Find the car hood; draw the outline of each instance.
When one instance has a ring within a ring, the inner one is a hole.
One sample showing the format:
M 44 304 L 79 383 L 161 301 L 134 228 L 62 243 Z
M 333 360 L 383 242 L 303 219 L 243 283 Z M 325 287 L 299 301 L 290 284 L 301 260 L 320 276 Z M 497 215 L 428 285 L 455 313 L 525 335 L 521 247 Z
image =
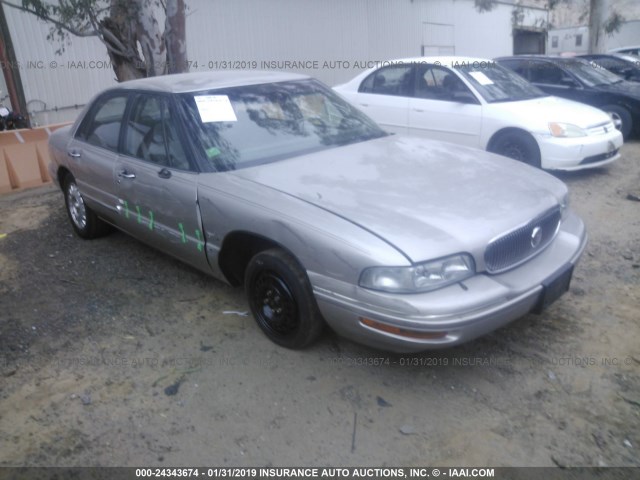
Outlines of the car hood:
M 588 128 L 612 121 L 608 114 L 598 109 L 585 104 L 553 96 L 547 96 L 534 99 L 512 102 L 491 103 L 491 108 L 514 117 L 521 117 L 525 124 L 541 126 L 548 134 L 548 122 L 554 122 L 569 123 L 584 128 Z
M 518 162 L 482 151 L 429 140 L 396 136 L 382 138 L 237 171 L 232 173 L 244 179 L 298 198 L 356 224 L 393 245 L 412 261 L 420 261 L 459 252 L 480 253 L 491 239 L 527 222 L 541 213 L 557 205 L 567 191 L 564 184 L 550 175 Z

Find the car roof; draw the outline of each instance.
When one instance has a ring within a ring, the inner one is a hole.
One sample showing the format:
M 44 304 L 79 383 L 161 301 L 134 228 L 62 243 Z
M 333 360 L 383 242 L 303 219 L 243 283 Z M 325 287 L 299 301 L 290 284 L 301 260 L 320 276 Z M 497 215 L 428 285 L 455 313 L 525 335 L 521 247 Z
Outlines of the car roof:
M 576 56 L 570 57 L 560 57 L 540 55 L 535 55 L 532 54 L 528 55 L 523 55 L 507 56 L 499 57 L 495 58 L 495 61 L 508 60 L 538 60 L 552 62 L 550 63 L 565 64 L 579 62 L 584 62 L 589 63 L 584 59 Z
M 111 89 L 119 89 L 144 90 L 172 93 L 183 93 L 201 91 L 214 89 L 288 81 L 306 79 L 311 78 L 305 75 L 283 72 L 261 71 L 246 71 L 235 70 L 231 71 L 217 71 L 163 75 L 121 82 Z
M 619 48 L 610 49 L 609 52 L 620 52 L 628 50 L 636 50 L 640 49 L 640 45 L 631 45 L 633 46 L 617 47 Z
M 380 62 L 381 66 L 386 66 L 387 63 L 391 65 L 395 64 L 404 63 L 408 64 L 411 63 L 420 63 L 441 65 L 450 68 L 453 62 L 462 63 L 493 63 L 494 60 L 483 58 L 460 56 L 428 56 L 426 57 L 414 57 L 398 59 Z

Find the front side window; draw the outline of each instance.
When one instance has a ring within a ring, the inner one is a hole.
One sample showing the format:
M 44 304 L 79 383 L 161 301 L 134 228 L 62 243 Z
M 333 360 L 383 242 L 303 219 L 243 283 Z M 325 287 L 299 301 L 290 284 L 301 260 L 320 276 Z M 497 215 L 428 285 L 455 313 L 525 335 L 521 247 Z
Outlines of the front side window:
M 151 95 L 141 95 L 134 104 L 127 123 L 124 135 L 123 153 L 161 166 L 170 167 L 185 170 L 189 170 L 189 163 L 177 133 L 175 121 L 172 117 L 169 105 L 165 98 Z
M 196 150 L 200 150 L 208 171 L 227 171 L 275 161 L 381 137 L 386 135 L 373 121 L 315 80 L 304 80 L 244 86 L 185 94 L 181 94 L 181 104 Z
M 474 99 L 474 95 L 457 75 L 445 68 L 431 65 L 417 66 L 416 73 L 415 91 L 414 96 L 417 98 L 430 99 L 446 101 L 452 101 L 464 94 L 469 99 Z
M 128 98 L 126 95 L 110 95 L 99 98 L 91 109 L 81 124 L 75 137 L 92 145 L 113 151 L 117 151 L 120 130 Z
M 361 93 L 368 93 L 399 96 L 408 96 L 411 90 L 412 72 L 412 65 L 397 65 L 383 68 L 374 72 L 362 82 L 359 91 Z

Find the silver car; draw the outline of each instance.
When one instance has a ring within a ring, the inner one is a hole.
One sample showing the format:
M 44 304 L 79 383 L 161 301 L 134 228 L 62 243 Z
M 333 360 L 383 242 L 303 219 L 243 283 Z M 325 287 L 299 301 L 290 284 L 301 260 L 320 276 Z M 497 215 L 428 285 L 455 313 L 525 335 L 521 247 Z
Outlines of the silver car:
M 62 189 L 73 229 L 84 239 L 106 234 L 112 225 L 232 285 L 244 285 L 251 310 L 260 328 L 274 342 L 288 348 L 304 348 L 318 338 L 325 324 L 352 340 L 391 351 L 410 352 L 454 345 L 476 338 L 528 313 L 541 311 L 568 289 L 574 266 L 587 244 L 584 223 L 568 208 L 567 187 L 554 177 L 516 161 L 477 150 L 428 140 L 387 135 L 371 120 L 314 79 L 299 75 L 268 72 L 224 72 L 157 77 L 120 84 L 95 97 L 73 126 L 54 132 L 49 143 L 53 158 L 49 172 Z

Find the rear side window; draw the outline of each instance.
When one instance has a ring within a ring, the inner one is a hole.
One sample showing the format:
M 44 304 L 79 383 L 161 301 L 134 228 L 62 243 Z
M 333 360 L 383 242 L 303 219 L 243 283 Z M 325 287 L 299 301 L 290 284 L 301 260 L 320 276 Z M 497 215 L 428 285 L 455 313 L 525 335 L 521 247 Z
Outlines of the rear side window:
M 513 71 L 522 77 L 528 80 L 529 78 L 527 66 L 529 62 L 525 61 L 509 60 L 505 60 L 503 61 L 499 61 L 499 64 Z
M 92 145 L 113 151 L 117 151 L 120 130 L 127 102 L 127 95 L 113 95 L 99 98 L 83 121 L 75 137 Z
M 363 81 L 358 92 L 365 93 L 369 93 L 400 96 L 409 96 L 412 89 L 412 73 L 413 69 L 411 65 L 398 65 L 380 69 L 373 73 Z

